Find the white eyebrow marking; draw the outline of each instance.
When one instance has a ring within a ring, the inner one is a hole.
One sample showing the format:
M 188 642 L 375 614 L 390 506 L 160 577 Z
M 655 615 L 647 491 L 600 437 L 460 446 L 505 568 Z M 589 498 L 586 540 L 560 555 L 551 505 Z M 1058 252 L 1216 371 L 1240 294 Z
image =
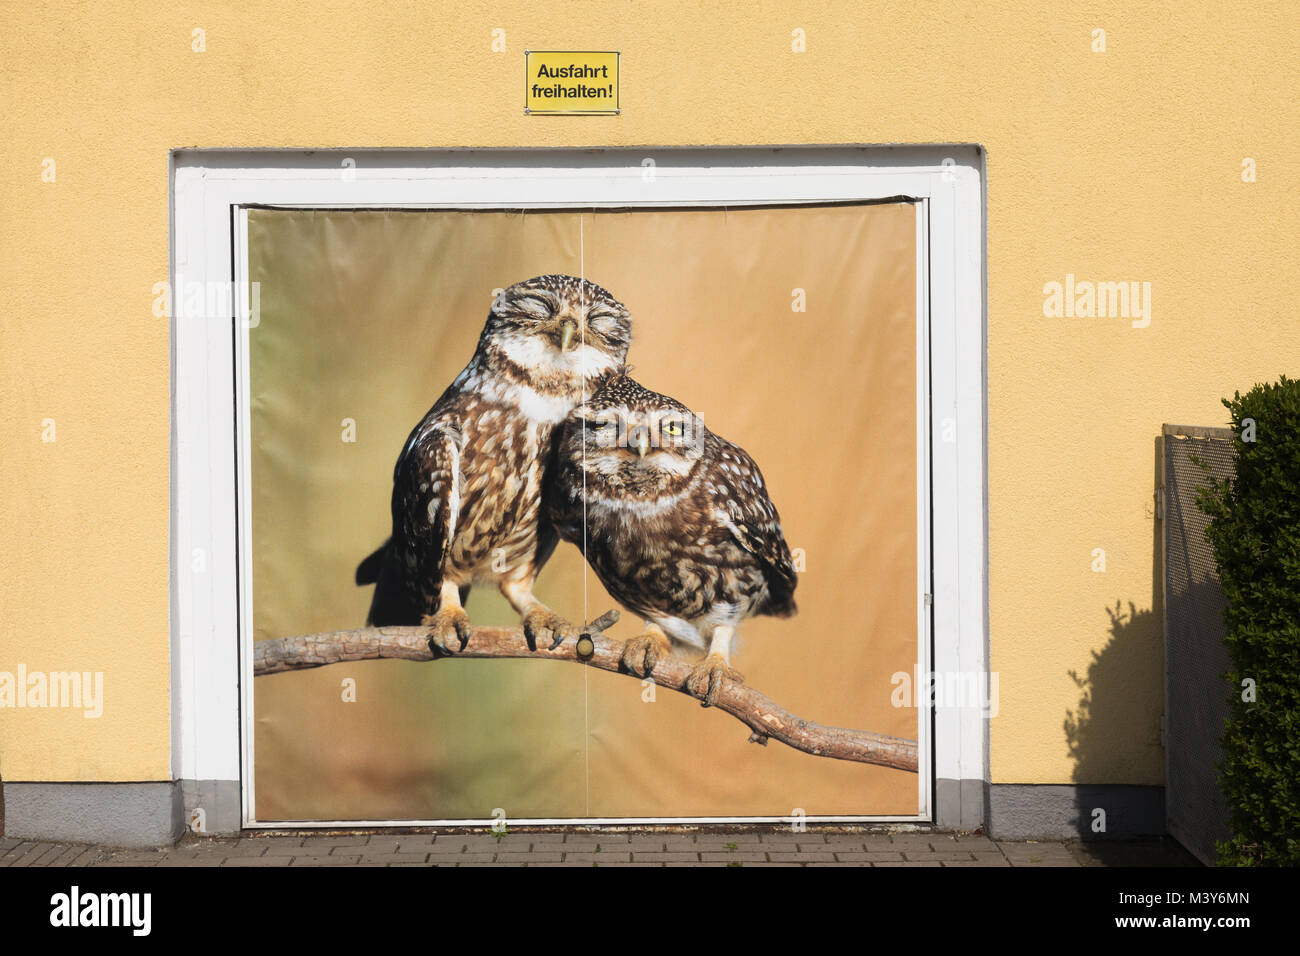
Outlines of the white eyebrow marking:
M 555 302 L 544 295 L 536 292 L 524 292 L 508 301 L 519 310 L 542 318 L 546 318 L 553 314 L 556 308 Z

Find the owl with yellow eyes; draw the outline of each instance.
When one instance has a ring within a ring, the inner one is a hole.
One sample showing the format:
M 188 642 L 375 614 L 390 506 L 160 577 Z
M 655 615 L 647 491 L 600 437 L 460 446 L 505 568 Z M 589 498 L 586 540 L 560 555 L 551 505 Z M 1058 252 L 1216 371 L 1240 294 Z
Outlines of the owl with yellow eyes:
M 757 465 L 743 449 L 708 430 L 700 418 L 680 402 L 647 389 L 624 374 L 614 374 L 568 416 L 561 433 L 546 492 L 547 511 L 561 538 L 578 546 L 610 596 L 645 620 L 645 631 L 625 644 L 621 664 L 631 672 L 645 677 L 678 646 L 704 652 L 704 659 L 692 670 L 686 689 L 708 706 L 715 703 L 721 679 L 743 680 L 730 666 L 730 647 L 737 625 L 753 615 L 793 616 L 796 573 L 780 522 Z

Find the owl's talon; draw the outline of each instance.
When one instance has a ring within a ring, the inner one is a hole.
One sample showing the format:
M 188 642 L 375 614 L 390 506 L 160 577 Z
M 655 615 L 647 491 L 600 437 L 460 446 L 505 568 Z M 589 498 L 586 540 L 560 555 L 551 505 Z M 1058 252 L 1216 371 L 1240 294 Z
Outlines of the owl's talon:
M 545 641 L 549 639 L 549 649 L 554 650 L 568 637 L 577 637 L 578 629 L 565 619 L 544 606 L 538 606 L 526 613 L 522 621 L 526 642 L 530 651 L 536 651 L 539 640 Z
M 723 678 L 737 683 L 744 683 L 743 675 L 731 668 L 720 654 L 710 654 L 693 669 L 686 683 L 687 690 L 701 701 L 703 707 L 714 706 Z
M 671 647 L 663 637 L 653 632 L 647 632 L 632 638 L 625 642 L 620 658 L 620 665 L 629 672 L 642 677 L 650 676 L 657 664 L 671 655 Z
M 467 614 L 461 607 L 443 608 L 433 615 L 425 615 L 421 621 L 422 626 L 430 628 L 430 644 L 435 653 L 447 656 L 453 656 L 467 646 L 472 633 L 472 627 Z M 459 645 L 456 649 L 451 648 L 453 640 Z

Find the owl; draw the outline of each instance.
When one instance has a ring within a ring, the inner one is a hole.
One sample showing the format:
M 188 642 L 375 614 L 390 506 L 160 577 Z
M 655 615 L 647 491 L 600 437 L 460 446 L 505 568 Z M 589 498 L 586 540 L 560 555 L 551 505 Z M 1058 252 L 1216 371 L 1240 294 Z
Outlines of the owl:
M 472 631 L 463 605 L 472 584 L 495 584 L 521 617 L 530 649 L 541 639 L 557 644 L 576 630 L 533 596 L 533 581 L 556 547 L 557 534 L 543 513 L 543 478 L 563 421 L 603 378 L 622 370 L 631 338 L 629 311 L 606 290 L 586 280 L 566 275 L 543 275 L 511 285 L 494 300 L 473 357 L 411 433 L 396 463 L 393 478 L 391 538 L 357 568 L 357 584 L 376 583 L 367 624 L 428 626 L 433 646 L 447 655 L 465 647 Z
M 562 538 L 583 548 L 586 559 L 610 595 L 646 621 L 643 633 L 624 644 L 623 669 L 646 677 L 678 644 L 707 652 L 692 671 L 686 689 L 708 706 L 715 703 L 721 679 L 743 680 L 730 666 L 730 644 L 738 623 L 753 615 L 793 616 L 796 573 L 775 506 L 770 499 L 758 467 L 744 450 L 706 429 L 701 419 L 678 401 L 646 389 L 623 373 L 609 377 L 566 421 L 547 484 L 546 509 Z

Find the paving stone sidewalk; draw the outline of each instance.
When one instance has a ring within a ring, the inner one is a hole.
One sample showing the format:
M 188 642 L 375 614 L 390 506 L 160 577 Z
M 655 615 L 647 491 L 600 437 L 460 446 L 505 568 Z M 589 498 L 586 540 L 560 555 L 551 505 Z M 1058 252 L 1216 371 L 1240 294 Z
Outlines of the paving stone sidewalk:
M 1198 865 L 1173 840 L 1111 843 L 993 841 L 985 835 L 926 832 L 827 832 L 749 831 L 739 832 L 595 831 L 520 831 L 505 834 L 428 832 L 330 833 L 244 836 L 225 839 L 188 836 L 175 846 L 154 850 L 33 842 L 0 837 L 0 867 L 44 866 L 149 867 L 334 866 L 874 866 L 888 867 L 1015 866 L 1047 867 L 1171 865 Z

